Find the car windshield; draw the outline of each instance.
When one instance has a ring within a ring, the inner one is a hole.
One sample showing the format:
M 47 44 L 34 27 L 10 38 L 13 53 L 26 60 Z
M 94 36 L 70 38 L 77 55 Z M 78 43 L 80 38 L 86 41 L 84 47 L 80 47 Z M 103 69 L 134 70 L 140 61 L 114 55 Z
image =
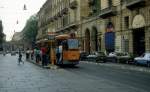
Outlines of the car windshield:
M 127 54 L 123 53 L 117 53 L 117 56 L 125 56 Z
M 145 55 L 145 53 L 140 56 L 140 57 L 144 57 Z
M 150 54 L 148 53 L 147 54 L 146 53 L 144 57 L 146 58 L 149 58 L 150 56 Z

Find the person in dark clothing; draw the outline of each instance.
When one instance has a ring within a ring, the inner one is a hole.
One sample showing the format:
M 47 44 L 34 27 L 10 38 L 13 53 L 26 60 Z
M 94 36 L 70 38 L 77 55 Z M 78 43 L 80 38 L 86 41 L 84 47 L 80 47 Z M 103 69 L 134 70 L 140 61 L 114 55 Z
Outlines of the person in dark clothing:
M 47 46 L 46 56 L 47 60 L 46 58 L 46 63 L 47 65 L 50 64 L 50 48 L 51 47 Z
M 26 59 L 28 60 L 29 59 L 29 55 L 30 53 L 29 48 L 27 48 L 26 53 Z
M 43 46 L 41 49 L 42 55 L 42 66 L 46 66 L 46 47 Z
M 22 60 L 22 54 L 20 50 L 18 54 L 19 54 L 18 60 L 18 64 L 20 64 L 21 61 L 24 65 L 24 62 Z
M 56 61 L 58 64 L 60 56 L 59 50 L 59 47 L 57 45 L 56 50 Z

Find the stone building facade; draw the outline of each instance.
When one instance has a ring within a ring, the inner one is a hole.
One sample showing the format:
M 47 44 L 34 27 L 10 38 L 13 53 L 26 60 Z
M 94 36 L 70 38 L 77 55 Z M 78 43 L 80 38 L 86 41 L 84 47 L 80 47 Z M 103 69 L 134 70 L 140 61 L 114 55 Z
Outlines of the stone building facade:
M 149 35 L 150 31 L 149 28 L 150 12 L 149 8 L 150 6 L 150 2 L 147 0 L 96 0 L 99 1 L 95 3 L 100 4 L 96 9 L 98 9 L 99 10 L 94 12 L 96 12 L 94 16 L 90 16 L 86 18 L 85 19 L 83 23 L 82 21 L 82 26 L 81 31 L 82 29 L 82 35 L 83 39 L 86 39 L 83 41 L 84 47 L 84 51 L 92 52 L 95 51 L 103 51 L 110 52 L 114 51 L 123 52 L 127 52 L 132 53 L 136 55 L 139 55 L 145 52 L 149 52 L 150 50 L 150 39 Z M 88 1 L 93 1 L 92 5 L 97 6 L 93 4 L 95 0 L 90 0 Z
M 82 51 L 85 51 L 89 53 L 96 51 L 103 51 L 110 52 L 114 51 L 125 52 L 133 53 L 139 55 L 144 52 L 150 51 L 150 26 L 149 28 L 150 22 L 149 23 L 150 17 L 150 4 L 149 0 L 47 0 L 47 1 L 43 6 L 39 12 L 38 14 L 39 18 L 39 34 L 37 38 L 45 38 L 44 33 L 45 35 L 49 32 L 54 32 L 58 34 L 62 34 L 67 33 L 65 34 L 75 33 L 79 39 L 80 41 L 80 46 Z
M 149 18 L 150 14 L 149 11 L 149 7 L 150 5 L 148 0 L 115 0 L 116 2 L 117 7 L 116 10 L 117 11 L 115 16 L 110 17 L 110 18 L 109 22 L 113 22 L 112 23 L 114 27 L 115 37 L 115 51 L 119 51 L 132 53 L 136 55 L 139 55 L 145 52 L 149 51 L 150 48 L 149 43 L 150 45 L 149 38 Z
M 46 34 L 51 33 L 49 32 L 54 32 L 58 35 L 64 33 L 68 34 L 69 33 L 73 32 L 77 34 L 78 26 L 80 19 L 80 14 L 79 9 L 81 9 L 76 7 L 80 4 L 80 2 L 79 4 L 80 0 L 47 0 L 47 1 L 43 6 L 38 13 L 39 22 L 38 25 L 39 29 L 37 39 L 41 39 L 45 38 Z

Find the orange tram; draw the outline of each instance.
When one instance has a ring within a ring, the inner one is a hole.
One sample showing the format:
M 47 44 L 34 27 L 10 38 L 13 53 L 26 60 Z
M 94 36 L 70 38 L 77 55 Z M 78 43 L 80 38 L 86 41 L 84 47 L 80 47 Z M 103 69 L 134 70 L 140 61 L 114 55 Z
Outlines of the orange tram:
M 79 42 L 77 38 L 73 36 L 65 34 L 63 35 L 59 35 L 55 37 L 55 54 L 56 52 L 55 56 L 56 54 L 55 60 L 55 64 L 60 65 L 68 64 L 70 65 L 74 65 L 79 64 L 80 53 L 79 48 Z
M 37 44 L 39 48 L 42 44 L 46 45 L 49 49 L 50 47 L 49 58 L 50 61 L 49 61 L 52 65 L 56 64 L 54 65 L 75 65 L 79 64 L 80 57 L 79 44 L 79 40 L 74 36 L 76 35 L 61 34 L 63 35 L 55 35 L 55 33 L 49 33 L 48 35 L 48 39 L 43 41 L 39 41 Z

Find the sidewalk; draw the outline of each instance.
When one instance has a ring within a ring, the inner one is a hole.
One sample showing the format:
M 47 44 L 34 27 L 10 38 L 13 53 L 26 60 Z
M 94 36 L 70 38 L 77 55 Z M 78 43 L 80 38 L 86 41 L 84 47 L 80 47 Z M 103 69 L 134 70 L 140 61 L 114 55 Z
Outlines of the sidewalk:
M 30 60 L 25 60 L 32 63 L 38 66 L 46 69 L 58 69 L 58 66 L 50 64 L 47 66 L 42 67 L 44 66 L 42 66 L 42 62 L 36 63 L 35 60 L 34 60 L 28 59 Z
M 108 62 L 106 63 L 100 63 L 85 61 L 80 61 L 83 63 L 87 63 L 94 64 L 102 66 L 113 67 L 120 69 L 131 70 L 135 71 L 144 72 L 150 73 L 150 68 L 149 67 L 139 66 L 127 64 L 115 63 Z

